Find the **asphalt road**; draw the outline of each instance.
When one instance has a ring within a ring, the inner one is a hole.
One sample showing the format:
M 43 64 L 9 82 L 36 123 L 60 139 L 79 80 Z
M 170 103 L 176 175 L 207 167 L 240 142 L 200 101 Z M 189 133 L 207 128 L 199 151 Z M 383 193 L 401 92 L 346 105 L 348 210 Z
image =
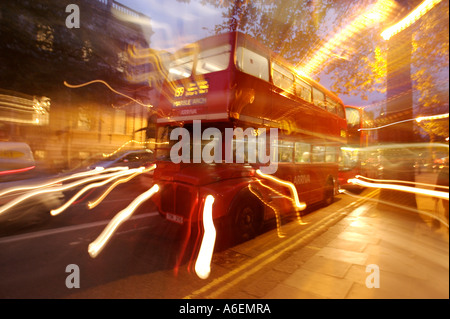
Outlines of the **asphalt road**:
M 88 246 L 102 231 L 114 215 L 129 204 L 144 189 L 133 183 L 128 183 L 119 187 L 100 205 L 92 210 L 86 210 L 86 200 L 81 200 L 61 214 L 43 225 L 18 231 L 0 238 L 0 298 L 138 298 L 149 299 L 214 298 L 215 285 L 219 282 L 223 286 L 238 285 L 244 283 L 239 278 L 246 278 L 257 269 L 267 266 L 286 250 L 295 249 L 292 239 L 303 237 L 311 239 L 322 230 L 320 226 L 339 211 L 352 209 L 351 205 L 356 199 L 346 195 L 339 195 L 334 203 L 327 207 L 314 207 L 303 216 L 301 225 L 295 220 L 284 220 L 281 229 L 277 230 L 276 225 L 268 225 L 263 234 L 252 240 L 242 244 L 215 252 L 211 267 L 211 276 L 206 279 L 200 279 L 193 270 L 193 262 L 196 258 L 195 241 L 191 241 L 185 245 L 185 231 L 177 225 L 161 218 L 152 205 L 148 203 L 141 206 L 130 219 L 121 226 L 97 258 L 91 258 L 88 253 Z

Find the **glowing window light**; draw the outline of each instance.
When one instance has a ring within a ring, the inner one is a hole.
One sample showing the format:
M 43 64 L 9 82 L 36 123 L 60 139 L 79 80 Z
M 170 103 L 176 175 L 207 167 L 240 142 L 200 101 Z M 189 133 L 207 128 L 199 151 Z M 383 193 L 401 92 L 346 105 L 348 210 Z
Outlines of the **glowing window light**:
M 425 0 L 416 8 L 404 18 L 400 21 L 394 25 L 388 28 L 381 33 L 381 35 L 385 40 L 389 40 L 391 37 L 405 29 L 411 25 L 419 19 L 439 3 L 442 1 L 440 0 Z
M 370 182 L 366 182 L 356 178 L 354 179 L 349 179 L 348 182 L 352 184 L 361 186 L 365 187 L 374 188 L 386 189 L 395 190 L 424 195 L 430 196 L 443 199 L 449 199 L 449 192 L 444 192 L 432 190 L 413 187 L 408 186 L 404 186 L 392 184 L 387 184 Z
M 216 236 L 216 232 L 213 221 L 212 214 L 212 206 L 215 200 L 212 195 L 206 196 L 203 211 L 203 219 L 204 233 L 201 245 L 195 266 L 195 271 L 198 277 L 202 279 L 208 278 L 211 270 L 211 261 L 213 253 L 215 242 Z
M 117 228 L 124 222 L 129 219 L 135 210 L 145 201 L 152 197 L 155 193 L 159 191 L 159 187 L 156 183 L 148 190 L 140 195 L 130 203 L 131 204 L 118 213 L 108 224 L 101 234 L 94 241 L 89 244 L 88 251 L 89 255 L 93 258 L 97 257 L 98 255 L 105 246 Z
M 255 171 L 257 172 L 256 173 L 262 177 L 265 178 L 269 179 L 275 182 L 285 186 L 289 188 L 293 197 L 296 209 L 301 211 L 305 209 L 306 208 L 306 204 L 302 202 L 300 202 L 298 196 L 297 191 L 295 185 L 289 182 L 281 180 L 271 175 L 266 174 L 262 173 L 259 169 Z
M 155 169 L 156 168 L 156 164 L 153 165 L 145 169 L 141 169 L 130 176 L 119 180 L 115 182 L 104 192 L 95 200 L 88 203 L 88 209 L 92 209 L 98 205 L 116 186 L 122 183 L 127 182 L 135 177 L 140 174 L 148 172 Z

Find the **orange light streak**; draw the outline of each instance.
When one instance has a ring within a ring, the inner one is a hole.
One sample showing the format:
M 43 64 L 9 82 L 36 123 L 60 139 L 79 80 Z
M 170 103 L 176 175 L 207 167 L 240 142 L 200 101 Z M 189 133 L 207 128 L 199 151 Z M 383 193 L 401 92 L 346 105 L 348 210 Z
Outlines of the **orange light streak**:
M 195 271 L 198 277 L 202 279 L 205 279 L 209 277 L 211 270 L 211 261 L 214 249 L 215 242 L 216 238 L 216 232 L 212 216 L 212 208 L 215 198 L 211 195 L 207 195 L 205 201 L 203 211 L 203 221 L 204 233 L 198 256 L 195 265 Z
M 94 258 L 98 256 L 118 227 L 124 222 L 129 219 L 137 208 L 145 201 L 152 197 L 155 193 L 159 191 L 159 187 L 156 183 L 148 190 L 140 195 L 130 203 L 131 204 L 114 216 L 114 218 L 108 224 L 100 235 L 94 241 L 89 244 L 88 248 L 88 252 L 91 257 Z
M 251 193 L 256 196 L 259 200 L 274 211 L 276 218 L 277 230 L 277 234 L 279 238 L 283 238 L 286 237 L 284 233 L 282 233 L 281 228 L 281 223 L 279 214 L 278 210 L 274 206 L 270 204 L 266 201 L 253 190 L 250 184 L 249 183 L 248 187 Z
M 148 108 L 152 108 L 154 106 L 150 104 L 144 104 L 141 102 L 135 99 L 116 90 L 112 88 L 109 84 L 102 80 L 93 80 L 82 84 L 77 85 L 73 85 L 68 83 L 65 81 L 64 80 L 64 85 L 70 88 L 79 88 L 95 83 L 99 83 L 103 84 L 109 89 L 113 92 L 126 98 L 127 98 L 140 105 Z
M 425 0 L 417 7 L 403 19 L 397 23 L 383 31 L 381 35 L 385 40 L 389 40 L 393 36 L 405 29 L 414 23 L 434 7 L 442 0 Z
M 379 23 L 387 19 L 391 11 L 394 7 L 396 1 L 390 0 L 380 0 L 372 6 L 367 11 L 360 15 L 338 33 L 336 34 L 321 47 L 317 50 L 311 59 L 303 66 L 296 65 L 306 73 L 310 75 L 316 73 L 317 68 L 322 67 L 332 61 L 331 57 L 340 56 L 333 52 L 337 47 L 341 50 L 348 47 L 345 43 L 349 41 L 355 34 L 362 32 L 362 30 L 375 23 Z
M 294 202 L 296 210 L 300 211 L 305 209 L 306 208 L 306 204 L 302 202 L 299 201 L 298 194 L 296 188 L 294 184 L 290 182 L 284 181 L 275 177 L 274 176 L 262 173 L 258 168 L 255 172 L 262 177 L 268 179 L 285 186 L 289 188 L 291 192 Z

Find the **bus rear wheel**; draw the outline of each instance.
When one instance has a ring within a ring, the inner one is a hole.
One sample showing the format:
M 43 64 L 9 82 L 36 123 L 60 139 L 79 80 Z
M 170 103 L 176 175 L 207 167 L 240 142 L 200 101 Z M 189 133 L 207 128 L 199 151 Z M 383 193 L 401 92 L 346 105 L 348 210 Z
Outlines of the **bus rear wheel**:
M 334 201 L 334 196 L 335 192 L 334 187 L 334 183 L 332 179 L 329 179 L 325 187 L 324 194 L 324 202 L 325 206 L 327 206 L 331 205 Z

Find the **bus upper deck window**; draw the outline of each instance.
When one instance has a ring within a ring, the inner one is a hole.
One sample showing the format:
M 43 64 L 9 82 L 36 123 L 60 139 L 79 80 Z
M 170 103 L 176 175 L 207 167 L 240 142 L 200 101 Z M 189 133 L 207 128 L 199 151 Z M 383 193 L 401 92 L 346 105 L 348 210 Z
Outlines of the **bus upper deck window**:
M 168 77 L 169 81 L 172 81 L 180 79 L 187 78 L 191 76 L 193 66 L 194 56 L 193 54 L 192 54 L 184 56 L 176 57 L 170 62 L 169 67 L 169 73 Z
M 195 73 L 198 75 L 224 70 L 228 67 L 229 63 L 231 47 L 230 43 L 225 45 L 202 51 L 198 54 L 198 58 Z
M 344 118 L 345 118 L 345 111 L 343 105 L 339 104 L 337 104 L 337 113 L 339 117 Z
M 345 111 L 346 113 L 347 124 L 349 128 L 359 128 L 360 118 L 360 114 L 358 110 L 356 109 L 348 108 L 347 107 Z
M 272 63 L 273 79 L 274 85 L 275 85 L 291 93 L 294 93 L 294 77 L 292 73 L 287 69 L 280 65 L 276 63 Z
M 327 111 L 329 111 L 331 113 L 336 114 L 336 111 L 337 103 L 331 99 L 331 98 L 327 96 L 326 99 L 326 105 Z
M 267 58 L 259 54 L 244 47 L 241 46 L 236 49 L 236 62 L 238 69 L 246 73 L 267 81 L 269 80 L 269 63 Z
M 321 91 L 315 88 L 313 88 L 313 101 L 314 105 L 318 106 L 324 109 L 326 109 L 325 100 L 325 94 Z
M 312 89 L 311 86 L 300 79 L 296 77 L 295 79 L 296 91 L 297 96 L 308 102 L 311 102 L 311 93 Z

